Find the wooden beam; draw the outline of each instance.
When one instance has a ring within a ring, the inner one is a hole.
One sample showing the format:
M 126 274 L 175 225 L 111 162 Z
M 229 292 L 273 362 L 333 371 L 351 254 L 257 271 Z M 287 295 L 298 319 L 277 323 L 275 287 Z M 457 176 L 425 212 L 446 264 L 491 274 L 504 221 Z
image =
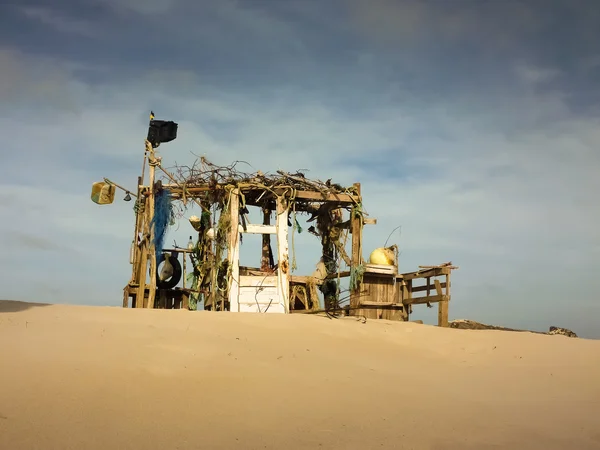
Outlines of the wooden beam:
M 276 234 L 277 232 L 276 226 L 272 225 L 249 224 L 247 224 L 244 233 L 251 234 L 261 234 L 265 235 L 272 234 Z
M 390 306 L 394 307 L 403 308 L 404 304 L 403 303 L 391 302 L 386 302 L 368 301 L 364 300 L 359 302 L 360 307 L 361 306 L 370 306 L 381 307 Z
M 421 292 L 428 291 L 427 295 L 431 294 L 430 293 L 429 291 L 433 288 L 435 288 L 435 286 L 433 286 L 430 284 L 425 284 L 427 285 L 414 287 L 412 289 L 413 294 L 415 292 Z M 441 288 L 446 288 L 446 284 L 447 283 L 443 282 L 439 284 Z
M 288 207 L 284 203 L 285 199 L 277 198 L 276 225 L 277 230 L 278 268 L 277 272 L 278 278 L 279 290 L 286 314 L 290 312 L 289 271 L 290 272 L 288 242 Z
M 403 299 L 403 304 L 409 305 L 410 304 L 415 305 L 431 303 L 437 303 L 445 301 L 448 301 L 448 297 L 445 295 L 437 296 L 439 295 L 433 295 L 431 296 L 415 297 L 408 299 Z
M 239 222 L 239 192 L 237 188 L 231 192 L 230 207 L 230 226 L 228 252 L 228 258 L 230 270 L 230 275 L 228 281 L 228 291 L 230 307 L 230 311 L 235 312 L 239 312 L 239 236 L 238 228 Z M 213 284 L 212 289 L 216 292 L 217 286 Z M 216 267 L 212 269 L 215 271 Z
M 435 281 L 434 279 L 435 290 L 436 288 L 436 294 L 439 296 L 443 295 L 443 294 L 440 281 L 436 279 Z
M 358 196 L 341 193 L 323 193 L 316 191 L 299 190 L 301 191 L 295 191 L 295 199 L 310 200 L 317 202 L 337 202 L 349 204 L 353 204 L 360 201 L 360 192 Z M 195 194 L 201 195 L 211 191 L 220 190 L 225 190 L 225 185 L 218 185 L 212 186 L 204 185 L 206 186 L 188 187 L 185 188 L 187 198 L 193 199 Z M 240 192 L 246 194 L 254 192 L 264 192 L 265 189 L 248 184 L 240 183 L 238 186 Z M 164 187 L 169 189 L 174 196 L 180 196 L 183 192 L 183 187 L 177 184 L 165 184 Z M 276 188 L 272 191 L 279 195 L 291 195 L 291 190 L 283 188 Z
M 439 268 L 428 269 L 420 271 L 399 274 L 399 277 L 408 280 L 412 279 L 421 278 L 433 277 L 450 274 L 452 269 L 445 267 Z
M 310 276 L 306 276 L 290 275 L 289 278 L 290 283 L 295 283 L 307 285 L 313 283 L 311 284 L 319 285 L 323 284 L 323 280 Z
M 364 224 L 367 225 L 376 225 L 377 223 L 377 219 L 375 218 L 364 218 Z

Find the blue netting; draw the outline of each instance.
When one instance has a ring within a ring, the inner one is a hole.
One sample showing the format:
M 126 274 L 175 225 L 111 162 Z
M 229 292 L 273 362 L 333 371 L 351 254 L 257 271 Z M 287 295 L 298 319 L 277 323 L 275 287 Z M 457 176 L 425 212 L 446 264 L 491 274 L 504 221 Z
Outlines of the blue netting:
M 160 254 L 162 253 L 164 240 L 168 226 L 173 221 L 173 210 L 171 202 L 171 194 L 168 189 L 164 189 L 155 194 L 154 205 L 154 216 L 151 224 L 154 228 L 154 243 L 156 255 L 158 260 Z

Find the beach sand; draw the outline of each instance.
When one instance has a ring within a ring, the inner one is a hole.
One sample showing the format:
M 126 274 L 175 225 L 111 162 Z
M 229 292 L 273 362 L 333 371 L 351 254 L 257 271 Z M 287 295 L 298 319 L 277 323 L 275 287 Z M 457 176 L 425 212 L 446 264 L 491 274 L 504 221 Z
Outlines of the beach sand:
M 250 449 L 520 449 L 600 449 L 600 341 L 523 333 L 445 329 L 425 325 L 370 320 L 364 323 L 353 318 L 335 319 L 305 315 L 266 315 L 130 309 L 0 302 L 0 450 Z

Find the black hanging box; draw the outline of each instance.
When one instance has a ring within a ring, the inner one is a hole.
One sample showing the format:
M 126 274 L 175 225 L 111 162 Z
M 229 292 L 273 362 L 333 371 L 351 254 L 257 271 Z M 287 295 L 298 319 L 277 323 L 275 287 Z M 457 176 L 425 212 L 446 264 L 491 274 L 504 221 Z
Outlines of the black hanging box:
M 147 139 L 151 144 L 153 148 L 157 147 L 162 143 L 169 142 L 175 140 L 177 136 L 178 124 L 172 121 L 155 120 L 151 120 L 149 126 L 148 135 Z

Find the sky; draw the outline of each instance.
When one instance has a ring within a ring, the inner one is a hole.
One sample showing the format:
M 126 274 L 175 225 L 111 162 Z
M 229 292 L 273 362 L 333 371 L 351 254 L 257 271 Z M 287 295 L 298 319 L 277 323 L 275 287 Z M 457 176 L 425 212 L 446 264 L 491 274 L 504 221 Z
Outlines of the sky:
M 64 0 L 59 2 L 15 1 L 0 4 L 0 131 L 2 138 L 0 173 L 0 264 L 0 298 L 44 302 L 118 306 L 131 273 L 129 250 L 134 228 L 133 202 L 121 202 L 121 191 L 113 205 L 98 206 L 90 200 L 91 184 L 106 177 L 133 190 L 140 172 L 149 111 L 179 124 L 178 139 L 159 148 L 165 166 L 193 163 L 196 154 L 222 166 L 240 159 L 263 171 L 307 169 L 306 176 L 349 184 L 361 182 L 365 209 L 379 223 L 365 227 L 365 259 L 398 225 L 389 242 L 400 245 L 400 271 L 451 261 L 460 268 L 453 273 L 450 319 L 467 318 L 492 324 L 546 331 L 550 325 L 566 327 L 585 337 L 600 338 L 600 298 L 595 289 L 600 258 L 600 49 L 600 3 L 594 0 L 301 0 Z M 299 274 L 310 274 L 319 256 L 317 239 L 305 233 L 295 237 Z M 185 218 L 168 235 L 165 242 L 186 245 L 191 229 Z M 417 307 L 412 318 L 435 324 L 437 308 Z

